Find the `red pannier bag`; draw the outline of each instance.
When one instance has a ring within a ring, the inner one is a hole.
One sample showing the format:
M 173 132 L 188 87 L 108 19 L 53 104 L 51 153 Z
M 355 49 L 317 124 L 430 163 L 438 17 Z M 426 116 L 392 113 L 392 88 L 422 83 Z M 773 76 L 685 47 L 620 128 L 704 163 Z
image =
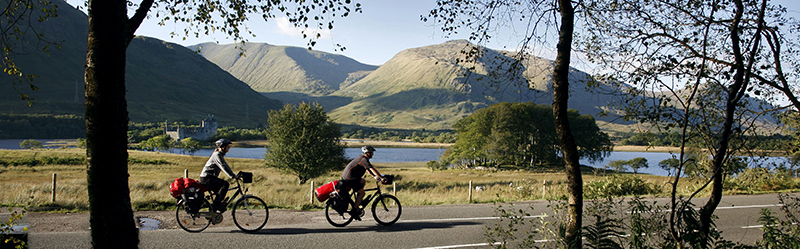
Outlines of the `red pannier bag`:
M 175 198 L 180 198 L 181 194 L 182 194 L 185 187 L 184 186 L 184 178 L 176 178 L 170 185 L 170 195 L 174 197 Z
M 330 196 L 331 193 L 335 191 L 335 187 L 338 182 L 338 180 L 334 180 L 334 181 L 323 185 L 315 190 L 315 194 L 318 201 L 323 202 L 327 200 Z
M 200 192 L 204 192 L 208 190 L 206 187 L 195 180 L 190 178 L 176 178 L 174 182 L 170 184 L 170 195 L 176 198 L 181 198 L 181 194 L 183 194 L 185 190 L 193 188 L 200 190 Z

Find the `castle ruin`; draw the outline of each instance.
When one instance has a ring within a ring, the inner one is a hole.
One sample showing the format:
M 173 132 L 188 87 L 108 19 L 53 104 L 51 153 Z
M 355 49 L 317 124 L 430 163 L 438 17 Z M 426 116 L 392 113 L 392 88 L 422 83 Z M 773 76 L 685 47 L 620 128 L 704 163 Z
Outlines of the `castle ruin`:
M 179 126 L 173 131 L 168 130 L 170 129 L 165 124 L 165 133 L 170 136 L 174 140 L 179 141 L 185 138 L 191 137 L 196 140 L 208 140 L 212 139 L 216 135 L 218 126 L 217 127 L 217 122 L 213 115 L 209 115 L 209 116 L 201 121 L 200 127 L 194 128 L 183 128 Z

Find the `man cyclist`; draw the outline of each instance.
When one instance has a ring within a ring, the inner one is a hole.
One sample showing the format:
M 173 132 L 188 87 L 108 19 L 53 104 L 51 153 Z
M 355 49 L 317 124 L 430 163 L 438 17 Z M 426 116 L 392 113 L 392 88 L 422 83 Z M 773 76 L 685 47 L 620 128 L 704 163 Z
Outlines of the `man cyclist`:
M 236 179 L 237 177 L 231 169 L 224 159 L 225 154 L 229 151 L 232 144 L 230 140 L 223 138 L 215 141 L 216 148 L 206 163 L 200 175 L 200 183 L 207 187 L 209 189 L 217 193 L 217 195 L 213 201 L 214 209 L 219 212 L 223 212 L 227 209 L 222 203 L 222 201 L 225 197 L 230 184 L 226 181 L 218 178 L 219 173 L 222 171 L 232 179 Z
M 342 175 L 342 186 L 348 187 L 357 192 L 357 197 L 355 201 L 355 205 L 350 212 L 351 216 L 357 220 L 361 220 L 360 218 L 362 213 L 360 205 L 365 195 L 364 187 L 367 181 L 362 176 L 368 171 L 375 179 L 385 183 L 387 180 L 373 167 L 369 161 L 373 157 L 375 149 L 371 146 L 368 145 L 361 148 L 363 153 L 350 162 L 346 167 Z

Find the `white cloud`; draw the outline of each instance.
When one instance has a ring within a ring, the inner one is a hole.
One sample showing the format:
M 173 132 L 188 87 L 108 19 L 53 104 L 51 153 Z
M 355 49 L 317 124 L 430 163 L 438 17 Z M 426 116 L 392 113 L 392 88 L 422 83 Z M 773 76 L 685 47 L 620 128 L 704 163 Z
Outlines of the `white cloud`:
M 278 33 L 290 36 L 291 37 L 302 37 L 303 31 L 309 37 L 314 37 L 318 34 L 321 35 L 319 39 L 330 39 L 331 35 L 331 31 L 327 29 L 313 29 L 309 28 L 307 29 L 300 27 L 296 27 L 291 23 L 289 21 L 287 17 L 281 17 L 275 19 L 276 27 Z

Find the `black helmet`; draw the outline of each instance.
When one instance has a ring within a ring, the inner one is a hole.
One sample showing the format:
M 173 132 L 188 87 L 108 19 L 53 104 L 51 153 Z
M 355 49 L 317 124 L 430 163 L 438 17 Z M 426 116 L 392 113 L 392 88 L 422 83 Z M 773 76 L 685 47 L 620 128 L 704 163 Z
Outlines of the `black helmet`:
M 222 148 L 228 145 L 233 143 L 229 140 L 225 138 L 221 138 L 215 142 L 217 148 Z
M 366 146 L 363 146 L 361 149 L 364 154 L 368 153 L 369 152 L 373 152 L 377 150 L 373 147 L 369 145 Z

